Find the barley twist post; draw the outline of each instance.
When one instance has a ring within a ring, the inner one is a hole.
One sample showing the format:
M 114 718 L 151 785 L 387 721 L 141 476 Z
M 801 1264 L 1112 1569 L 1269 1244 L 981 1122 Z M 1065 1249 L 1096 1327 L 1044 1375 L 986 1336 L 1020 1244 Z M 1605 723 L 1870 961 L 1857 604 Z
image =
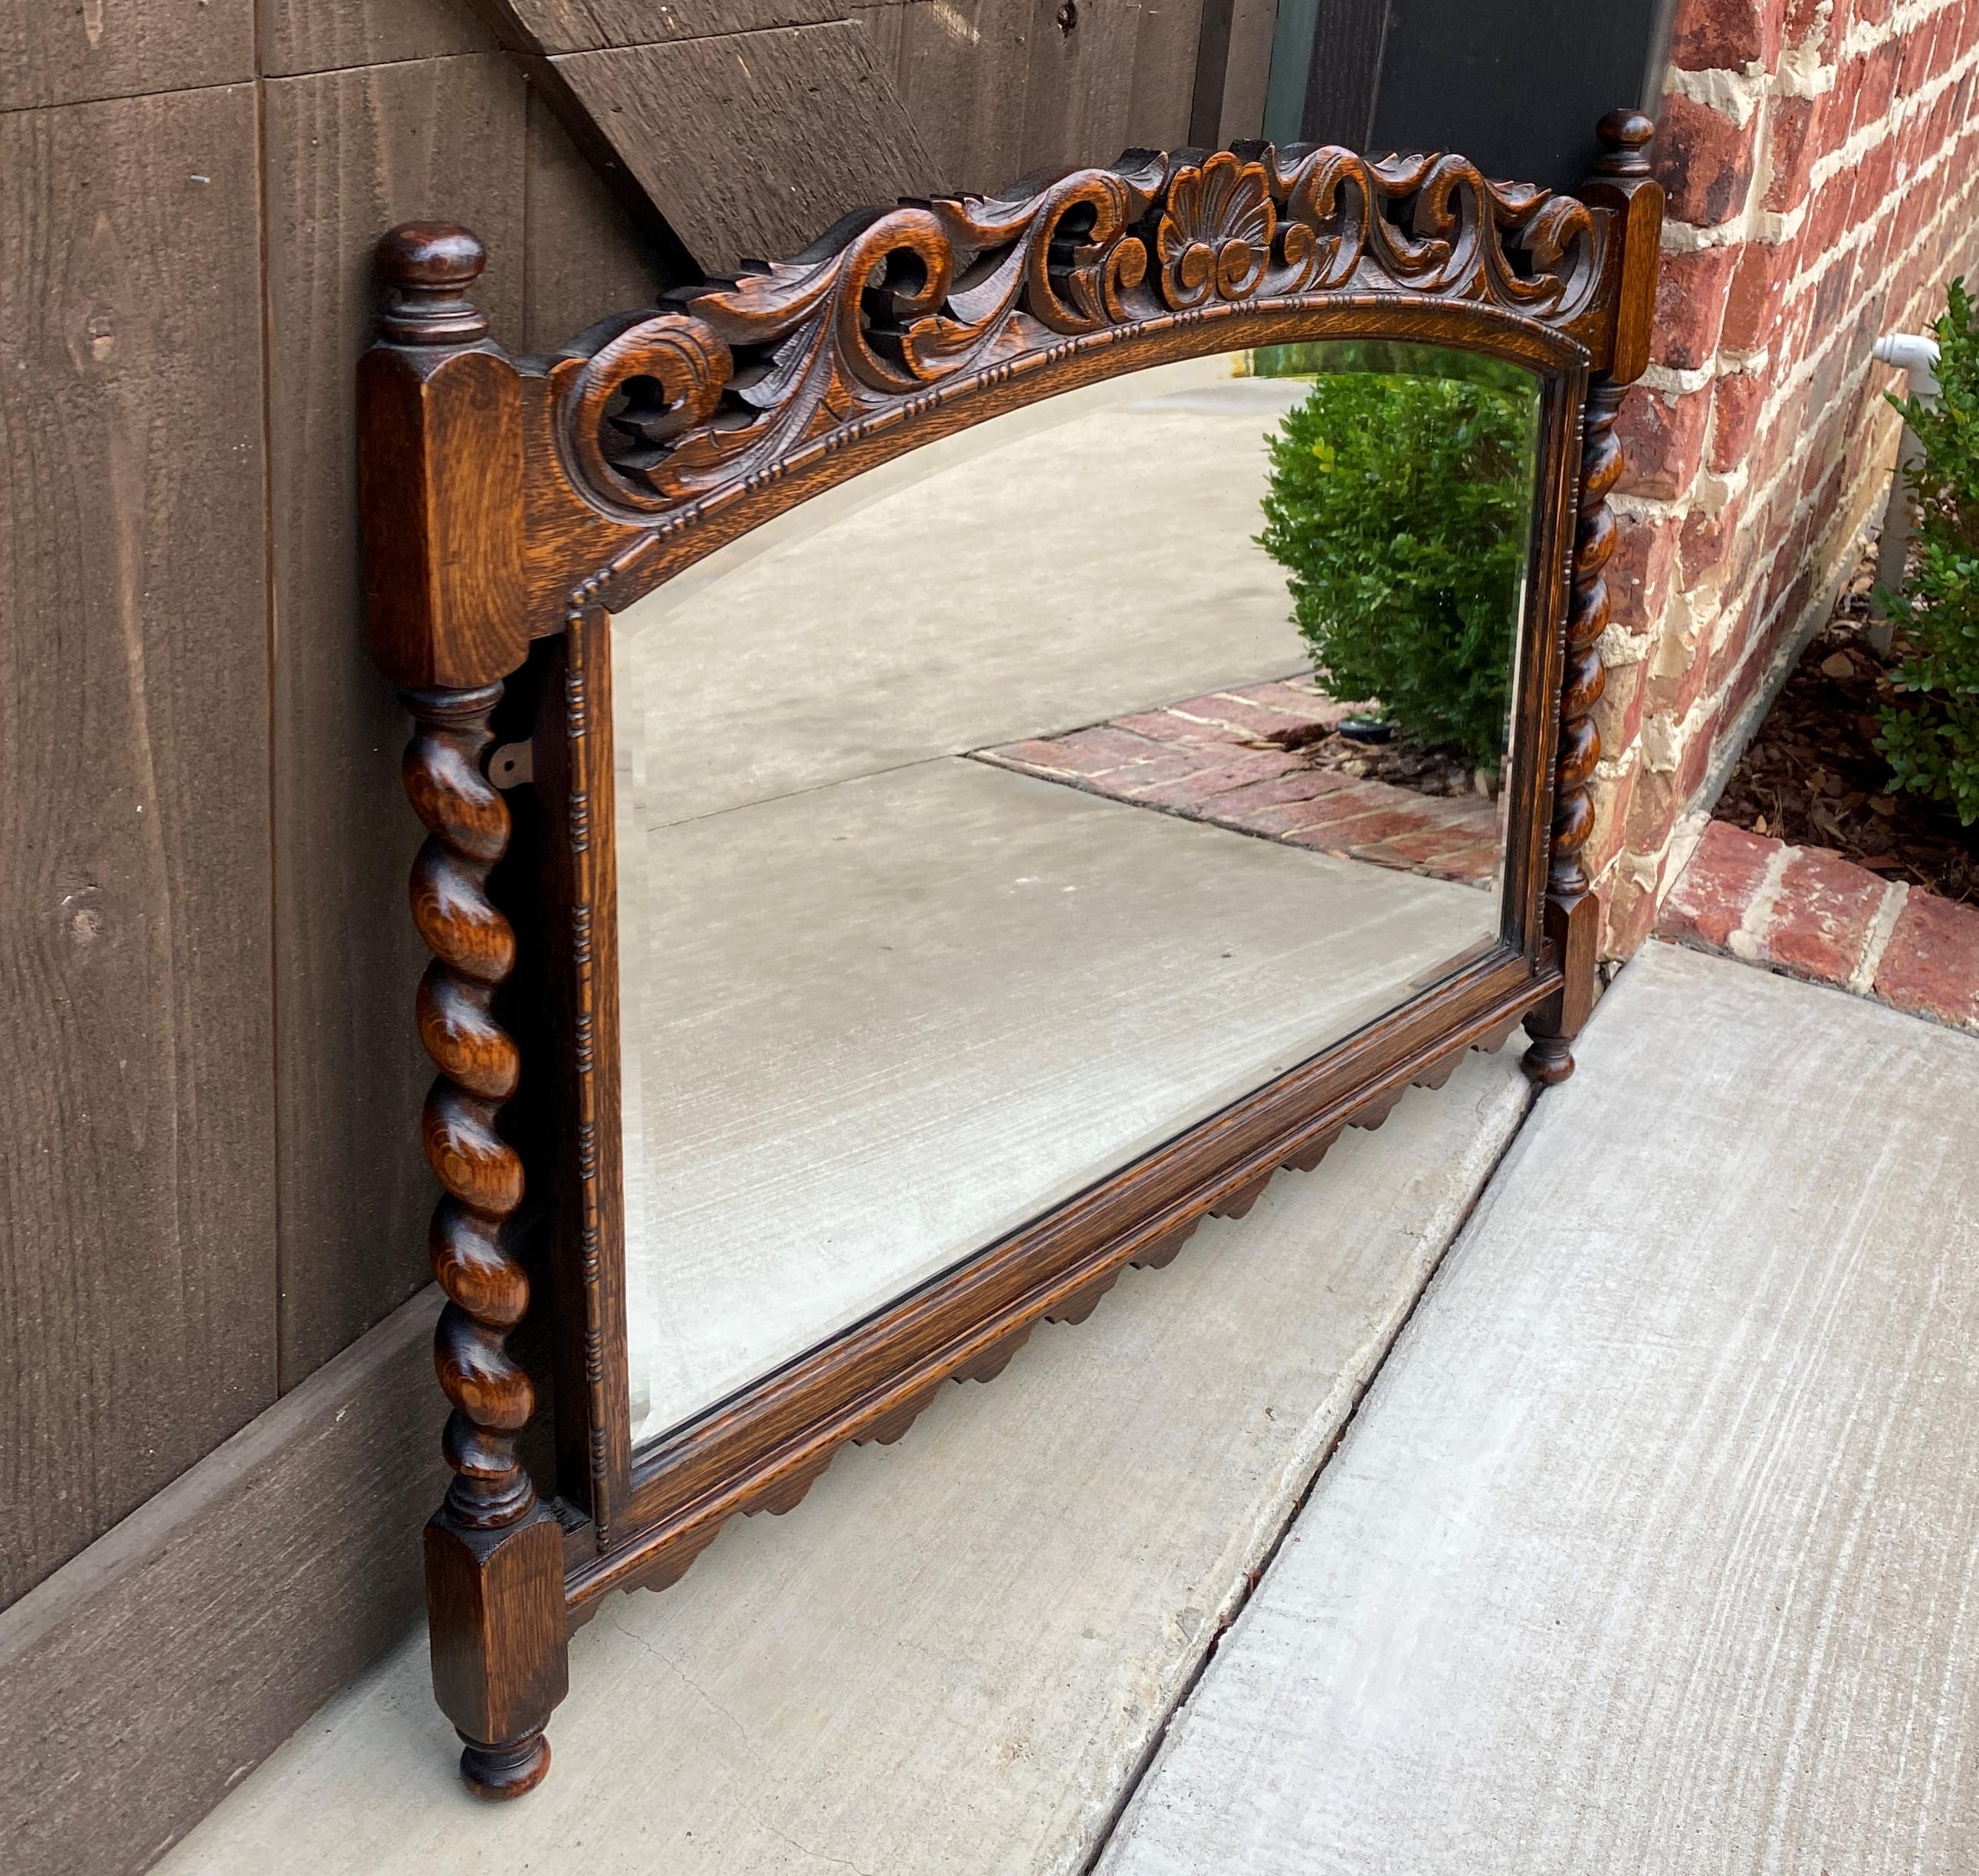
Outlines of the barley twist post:
M 1583 414 L 1572 588 L 1565 631 L 1544 926 L 1563 976 L 1562 987 L 1526 1019 L 1532 1042 L 1522 1061 L 1528 1076 L 1544 1085 L 1563 1082 L 1573 1071 L 1573 1043 L 1593 1006 L 1599 916 L 1582 858 L 1596 818 L 1589 786 L 1602 753 L 1593 713 L 1606 686 L 1599 642 L 1612 616 L 1606 568 L 1616 546 L 1616 521 L 1607 500 L 1624 466 L 1616 426 L 1626 388 L 1646 368 L 1656 286 L 1662 201 L 1647 156 L 1655 126 L 1639 111 L 1612 112 L 1597 128 L 1603 149 L 1583 198 L 1607 214 L 1617 277 L 1616 313 L 1602 366 L 1591 380 Z
M 451 1408 L 441 1443 L 452 1479 L 426 1531 L 426 1588 L 436 1695 L 464 1740 L 461 1768 L 472 1789 L 491 1798 L 520 1795 L 541 1782 L 550 1759 L 543 1729 L 567 1686 L 562 1529 L 538 1497 L 518 1447 L 535 1405 L 530 1380 L 506 1345 L 529 1307 L 529 1282 L 509 1229 L 523 1195 L 523 1163 L 497 1123 L 522 1073 L 519 1049 L 494 1015 L 495 998 L 517 965 L 515 933 L 489 893 L 489 875 L 509 846 L 509 810 L 485 773 L 503 679 L 527 656 L 514 499 L 502 479 L 519 460 L 519 379 L 466 295 L 486 260 L 472 233 L 448 224 L 414 224 L 392 230 L 380 245 L 380 340 L 360 367 L 361 476 L 373 651 L 414 720 L 402 772 L 411 804 L 428 834 L 411 872 L 411 916 L 433 958 L 417 990 L 416 1026 L 438 1072 L 423 1109 L 422 1144 L 442 1192 L 429 1234 L 431 1266 L 447 1298 L 435 1336 L 436 1369 Z

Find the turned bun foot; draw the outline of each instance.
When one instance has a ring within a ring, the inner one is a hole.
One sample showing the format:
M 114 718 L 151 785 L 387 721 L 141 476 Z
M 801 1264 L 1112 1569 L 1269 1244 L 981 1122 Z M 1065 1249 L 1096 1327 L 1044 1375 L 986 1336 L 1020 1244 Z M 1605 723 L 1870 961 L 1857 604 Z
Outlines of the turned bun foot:
M 1521 1066 L 1530 1080 L 1542 1086 L 1557 1086 L 1571 1076 L 1576 1066 L 1570 1043 L 1563 1038 L 1541 1036 L 1534 1039 L 1521 1059 Z
M 543 1779 L 550 1765 L 551 1753 L 546 1738 L 539 1732 L 513 1743 L 490 1746 L 469 1739 L 460 1758 L 461 1774 L 469 1788 L 479 1797 L 492 1801 L 512 1799 L 531 1792 Z

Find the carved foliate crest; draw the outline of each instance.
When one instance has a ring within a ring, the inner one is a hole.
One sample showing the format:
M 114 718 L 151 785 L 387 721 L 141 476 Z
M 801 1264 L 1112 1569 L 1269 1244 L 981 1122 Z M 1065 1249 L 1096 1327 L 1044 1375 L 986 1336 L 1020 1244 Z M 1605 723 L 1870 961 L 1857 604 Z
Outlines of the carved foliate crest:
M 1559 327 L 1573 325 L 1596 301 L 1604 270 L 1606 227 L 1577 198 L 1487 180 L 1467 160 L 1448 154 L 1367 159 L 1337 147 L 1258 147 L 1174 159 L 1132 151 L 1112 169 L 1078 171 L 1019 195 L 913 202 L 849 217 L 797 258 L 684 292 L 672 306 L 607 338 L 566 379 L 562 418 L 572 460 L 586 492 L 606 507 L 652 515 L 685 505 L 843 433 L 888 404 L 1080 336 L 1246 303 L 1353 292 L 1464 299 Z

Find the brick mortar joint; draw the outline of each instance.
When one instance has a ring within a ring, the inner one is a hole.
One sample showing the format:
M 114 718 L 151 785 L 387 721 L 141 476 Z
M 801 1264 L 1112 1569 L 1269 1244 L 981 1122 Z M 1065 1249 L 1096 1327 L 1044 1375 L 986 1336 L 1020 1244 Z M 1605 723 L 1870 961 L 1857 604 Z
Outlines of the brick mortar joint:
M 1765 576 L 1804 517 L 1814 511 L 1819 502 L 1820 485 L 1812 491 L 1802 493 L 1796 500 L 1771 545 L 1755 555 L 1735 586 L 1716 588 L 1713 615 L 1735 613 L 1741 608 L 1759 580 Z M 1865 486 L 1885 484 L 1889 467 L 1872 459 L 1859 467 L 1854 479 L 1845 485 L 1838 507 L 1844 515 L 1853 512 L 1852 496 L 1858 496 Z M 1805 464 L 1798 458 L 1790 458 L 1754 504 L 1752 512 L 1762 515 L 1770 504 L 1772 495 L 1783 482 L 1805 472 Z
M 1765 942 L 1782 893 L 1785 873 L 1798 849 L 1782 846 L 1769 855 L 1760 882 L 1746 906 L 1738 926 L 1727 934 L 1725 949 L 1734 956 L 1747 962 L 1761 962 L 1769 956 Z
M 1782 45 L 1772 68 L 1755 59 L 1737 66 L 1680 66 L 1672 60 L 1665 68 L 1664 95 L 1676 94 L 1717 110 L 1742 128 L 1759 104 L 1775 96 L 1809 99 L 1833 90 L 1843 65 L 1912 34 L 1917 28 L 1967 3 L 1967 0 L 1901 0 L 1880 22 L 1854 18 L 1828 61 L 1819 56 L 1822 26 L 1818 21 L 1804 38 L 1792 45 Z M 1729 98 L 1732 108 L 1727 111 L 1719 101 Z
M 1864 937 L 1862 950 L 1846 982 L 1846 987 L 1860 995 L 1871 994 L 1884 956 L 1911 891 L 1906 882 L 1889 882 Z
M 1890 259 L 1875 280 L 1863 287 L 1850 304 L 1858 307 L 1886 295 L 1891 283 L 1924 248 L 1934 244 L 1946 224 L 1960 219 L 1968 196 L 1979 194 L 1979 174 L 1976 174 L 1962 194 L 1948 197 L 1934 218 L 1921 227 L 1909 247 Z M 1820 344 L 1795 360 L 1775 382 L 1755 418 L 1755 435 L 1763 434 L 1803 383 L 1814 377 L 1831 348 L 1848 336 L 1847 323 L 1838 320 Z M 1698 488 L 1707 477 L 1724 478 L 1708 467 L 1708 450 L 1702 452 L 1690 484 L 1675 497 L 1647 498 L 1619 495 L 1610 501 L 1659 501 L 1662 512 L 1683 518 L 1704 505 L 1709 512 L 1722 507 L 1728 496 L 1720 492 Z M 1689 388 L 1702 390 L 1722 374 L 1721 366 L 1728 356 L 1744 361 L 1766 353 L 1717 353 L 1706 366 L 1697 368 L 1706 382 Z M 1836 402 L 1854 394 L 1861 378 L 1875 366 L 1866 355 L 1836 393 Z M 1760 500 L 1767 500 L 1798 462 L 1789 456 L 1760 492 Z M 1830 253 L 1828 260 L 1861 247 L 1867 229 L 1859 228 Z M 1669 403 L 1687 393 L 1686 386 L 1651 385 Z M 1951 154 L 1948 147 L 1919 172 L 1921 183 Z M 1818 277 L 1812 272 L 1798 279 L 1782 296 L 1782 305 L 1798 297 L 1794 288 Z M 1651 367 L 1652 372 L 1669 372 L 1669 367 Z
M 1840 149 L 1825 154 L 1810 168 L 1806 201 L 1785 211 L 1767 210 L 1762 204 L 1772 173 L 1772 112 L 1764 117 L 1754 154 L 1752 180 L 1739 213 L 1722 222 L 1706 224 L 1666 220 L 1661 244 L 1667 252 L 1686 253 L 1736 244 L 1782 245 L 1793 240 L 1804 225 L 1806 208 L 1822 186 L 1845 167 L 1858 166 L 1869 151 L 1902 131 L 1914 118 L 1928 115 L 1945 92 L 1979 64 L 1979 45 L 1913 92 L 1894 97 L 1885 112 L 1854 131 Z M 1832 88 L 1839 67 L 1821 67 L 1826 83 L 1813 87 L 1780 82 L 1782 69 L 1772 72 L 1738 74 L 1720 68 L 1698 72 L 1672 65 L 1666 68 L 1664 96 L 1678 95 L 1714 111 L 1742 130 L 1765 104 L 1778 98 L 1812 98 Z M 1733 108 L 1725 108 L 1721 100 L 1732 98 Z M 1887 34 L 1873 43 L 1879 44 L 1895 35 Z
M 1836 506 L 1843 515 L 1855 515 L 1860 505 L 1862 516 L 1830 537 L 1814 565 L 1820 568 L 1815 582 L 1818 589 L 1837 582 L 1851 554 L 1858 558 L 1880 506 L 1873 499 L 1865 499 L 1865 488 L 1871 497 L 1886 478 L 1874 463 L 1865 466 L 1845 487 Z M 1709 631 L 1714 650 L 1719 641 L 1719 631 L 1728 619 L 1736 620 L 1753 588 L 1767 575 L 1791 538 L 1800 518 L 1814 509 L 1819 489 L 1798 502 L 1786 527 L 1767 553 L 1757 555 L 1739 585 L 1697 620 L 1699 636 Z M 1759 640 L 1778 618 L 1791 590 L 1789 586 L 1755 622 L 1751 636 Z M 1742 665 L 1742 661 L 1732 670 L 1718 691 L 1696 701 L 1686 719 L 1722 701 Z M 1810 610 L 1818 603 L 1810 600 Z

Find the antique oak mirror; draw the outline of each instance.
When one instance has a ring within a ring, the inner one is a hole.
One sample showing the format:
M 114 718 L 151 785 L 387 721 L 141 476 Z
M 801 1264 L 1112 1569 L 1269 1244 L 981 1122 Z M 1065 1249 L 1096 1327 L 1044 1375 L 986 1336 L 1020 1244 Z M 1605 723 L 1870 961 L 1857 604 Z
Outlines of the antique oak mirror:
M 431 1230 L 452 1487 L 426 1533 L 434 1681 L 477 1791 L 514 1795 L 542 1777 L 570 1633 L 618 1589 L 670 1583 L 735 1513 L 789 1509 L 845 1442 L 896 1439 L 945 1380 L 995 1374 L 1039 1321 L 1080 1319 L 1128 1264 L 1163 1264 L 1206 1215 L 1241 1213 L 1278 1168 L 1312 1168 L 1337 1137 L 1525 1023 L 1533 1077 L 1560 1081 L 1593 994 L 1595 911 L 1583 873 L 1620 393 L 1646 366 L 1661 213 L 1643 118 L 1617 113 L 1580 196 L 1490 182 L 1457 156 L 1362 157 L 1332 147 L 1147 154 L 1009 193 L 854 214 L 803 254 L 600 323 L 553 356 L 510 360 L 468 300 L 484 256 L 464 229 L 417 224 L 384 239 L 380 340 L 361 368 L 362 459 L 372 649 L 415 720 L 403 772 L 427 838 L 413 874 L 413 913 L 434 958 L 417 995 L 418 1029 L 436 1066 L 423 1143 L 444 1192 Z

